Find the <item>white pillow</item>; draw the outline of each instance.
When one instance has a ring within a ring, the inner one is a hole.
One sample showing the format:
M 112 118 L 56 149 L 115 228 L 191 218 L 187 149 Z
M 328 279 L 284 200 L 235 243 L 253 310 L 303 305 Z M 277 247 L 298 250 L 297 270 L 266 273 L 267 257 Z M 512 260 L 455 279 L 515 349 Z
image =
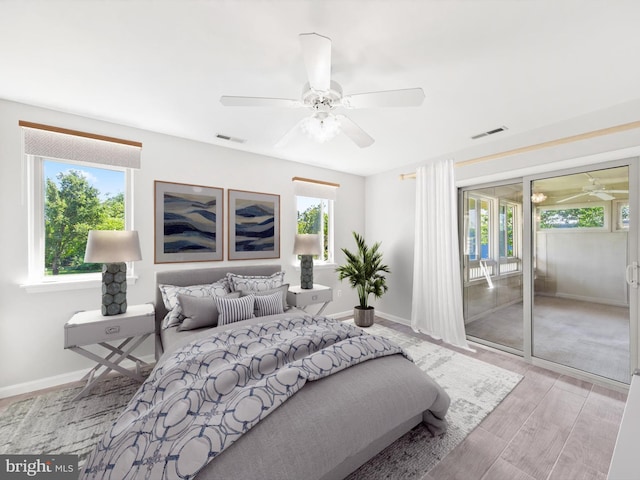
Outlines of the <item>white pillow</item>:
M 229 282 L 231 291 L 264 291 L 273 289 L 283 285 L 285 272 L 281 271 L 268 276 L 252 276 L 240 275 L 232 273 L 227 273 L 227 278 Z
M 218 325 L 225 325 L 248 319 L 255 317 L 254 313 L 255 295 L 249 295 L 238 298 L 215 297 L 215 299 L 219 313 L 218 321 Z

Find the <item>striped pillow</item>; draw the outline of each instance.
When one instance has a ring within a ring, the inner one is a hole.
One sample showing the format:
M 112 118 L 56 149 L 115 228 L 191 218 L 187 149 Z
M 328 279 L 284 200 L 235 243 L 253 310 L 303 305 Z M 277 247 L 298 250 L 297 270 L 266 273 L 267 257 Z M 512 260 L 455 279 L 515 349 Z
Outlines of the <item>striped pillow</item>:
M 288 289 L 290 285 L 288 283 L 279 287 L 272 289 L 264 291 L 247 291 L 237 292 L 242 296 L 253 294 L 257 296 L 265 295 L 269 295 L 275 293 L 279 291 L 282 292 L 282 307 L 283 311 L 287 309 L 288 306 L 287 301 L 287 295 Z
M 259 317 L 284 313 L 283 304 L 283 298 L 282 291 L 278 291 L 268 295 L 259 295 L 255 296 L 255 316 Z
M 255 295 L 250 295 L 240 298 L 214 297 L 216 302 L 219 313 L 218 321 L 218 325 L 225 325 L 255 317 L 254 313 Z

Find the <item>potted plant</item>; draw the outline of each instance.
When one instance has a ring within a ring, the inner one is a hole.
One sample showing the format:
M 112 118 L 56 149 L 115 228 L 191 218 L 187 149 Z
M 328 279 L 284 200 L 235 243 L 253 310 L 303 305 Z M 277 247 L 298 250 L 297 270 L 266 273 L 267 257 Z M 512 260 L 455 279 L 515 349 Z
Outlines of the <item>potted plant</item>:
M 340 280 L 348 279 L 351 286 L 357 290 L 359 305 L 354 307 L 354 321 L 357 326 L 364 327 L 370 326 L 374 323 L 375 309 L 368 304 L 369 295 L 373 294 L 375 298 L 380 298 L 388 289 L 384 273 L 390 273 L 389 267 L 382 263 L 382 254 L 379 250 L 381 244 L 377 241 L 370 249 L 366 244 L 364 238 L 354 231 L 353 233 L 357 246 L 357 252 L 353 253 L 345 248 L 341 248 L 346 258 L 346 263 L 336 268 Z

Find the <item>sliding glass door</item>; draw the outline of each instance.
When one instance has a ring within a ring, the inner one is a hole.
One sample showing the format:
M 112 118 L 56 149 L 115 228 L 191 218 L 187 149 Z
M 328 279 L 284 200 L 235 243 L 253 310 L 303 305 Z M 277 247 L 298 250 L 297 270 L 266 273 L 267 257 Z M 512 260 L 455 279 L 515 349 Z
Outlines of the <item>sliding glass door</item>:
M 630 383 L 630 289 L 625 277 L 629 256 L 629 235 L 631 224 L 629 196 L 629 166 L 620 166 L 606 169 L 588 170 L 534 180 L 530 183 L 533 197 L 532 211 L 533 298 L 532 305 L 532 339 L 531 356 L 619 382 Z
M 470 340 L 520 355 L 532 363 L 594 378 L 598 377 L 614 382 L 629 383 L 631 373 L 637 362 L 638 319 L 637 314 L 639 273 L 638 268 L 638 182 L 637 159 L 633 159 L 527 177 L 503 183 L 461 189 L 459 200 L 464 313 L 466 333 Z
M 521 354 L 523 348 L 522 255 L 522 182 L 467 190 L 463 191 L 461 203 L 464 207 L 462 220 L 463 230 L 463 265 L 465 325 L 467 335 L 480 342 L 501 347 Z

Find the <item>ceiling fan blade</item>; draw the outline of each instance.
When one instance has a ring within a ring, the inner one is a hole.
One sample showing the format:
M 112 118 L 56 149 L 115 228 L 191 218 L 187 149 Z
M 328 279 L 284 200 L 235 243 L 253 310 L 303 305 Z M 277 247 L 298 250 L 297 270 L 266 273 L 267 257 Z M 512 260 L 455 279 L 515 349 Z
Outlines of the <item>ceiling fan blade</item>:
M 589 193 L 587 191 L 586 193 L 582 193 L 565 198 L 557 201 L 556 203 L 561 203 L 574 199 L 587 195 L 589 195 Z
M 303 123 L 306 119 L 306 117 L 299 121 L 289 130 L 275 143 L 274 148 L 284 148 L 294 136 L 295 136 L 301 131 L 301 127 Z
M 594 192 L 591 192 L 590 195 L 596 196 L 602 200 L 607 201 L 614 200 L 615 198 L 614 196 L 610 195 L 609 194 L 602 191 L 598 191 Z
M 607 189 L 603 191 L 606 193 L 629 193 L 629 190 L 617 190 Z
M 224 106 L 241 107 L 300 107 L 304 105 L 299 100 L 291 99 L 257 97 L 233 96 L 221 96 L 220 101 Z
M 336 115 L 340 123 L 340 128 L 342 132 L 361 148 L 366 148 L 373 144 L 375 140 L 359 126 L 349 118 L 343 115 Z
M 330 87 L 331 67 L 331 39 L 314 33 L 299 34 L 302 47 L 304 61 L 310 86 L 314 90 L 321 92 L 329 91 Z
M 347 108 L 365 108 L 388 107 L 403 107 L 420 106 L 423 102 L 425 95 L 422 88 L 410 88 L 408 89 L 394 90 L 375 92 L 357 94 L 346 96 L 342 98 L 342 105 Z

